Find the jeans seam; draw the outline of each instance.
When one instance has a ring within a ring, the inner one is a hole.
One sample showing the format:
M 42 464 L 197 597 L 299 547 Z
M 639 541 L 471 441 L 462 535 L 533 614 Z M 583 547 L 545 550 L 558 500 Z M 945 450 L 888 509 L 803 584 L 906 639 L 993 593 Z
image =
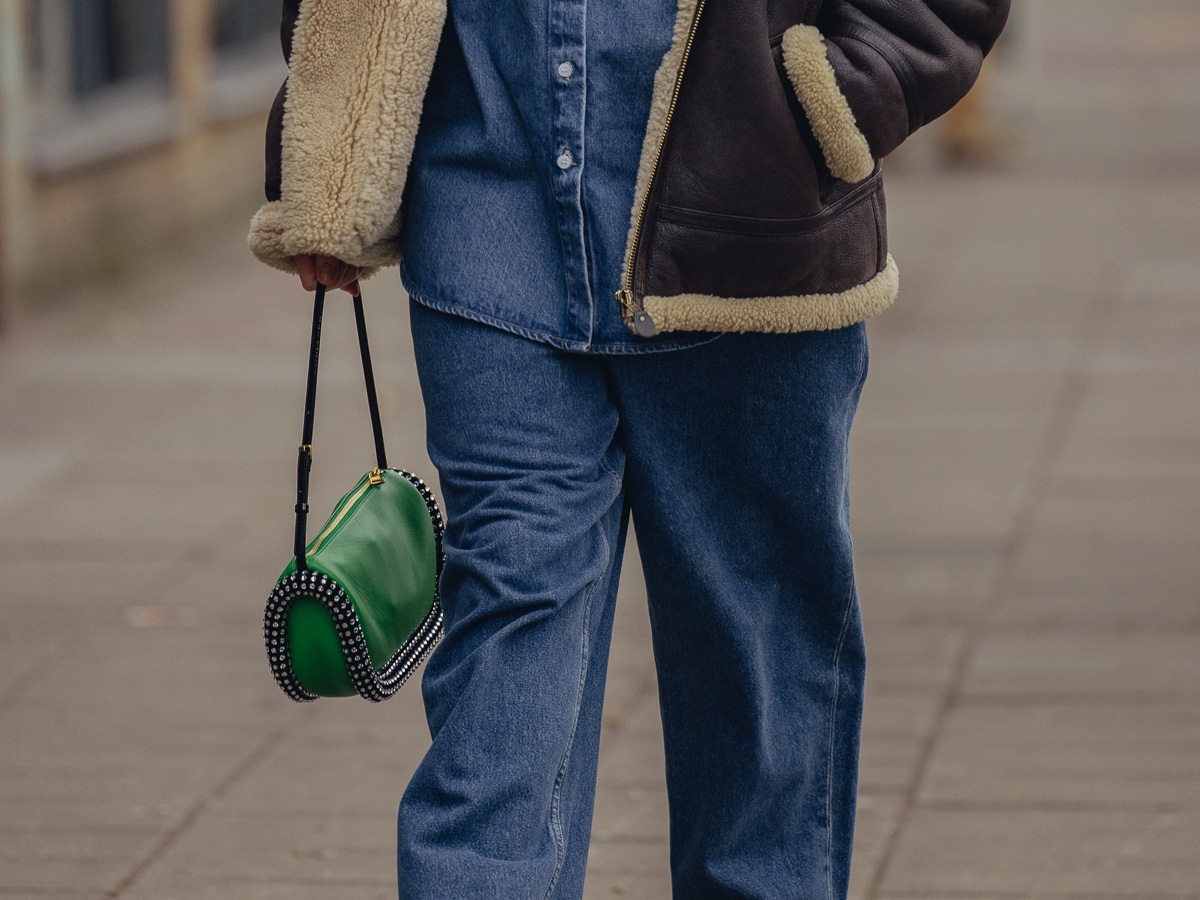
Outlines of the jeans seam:
M 614 479 L 619 489 L 622 485 L 622 474 L 613 469 L 602 456 L 599 461 L 599 465 L 602 470 Z
M 607 571 L 611 555 L 611 549 L 601 523 L 599 534 L 604 547 L 605 566 L 589 587 L 585 599 L 579 681 L 571 729 L 552 791 L 549 826 L 556 850 L 555 868 L 543 899 L 549 898 L 557 885 L 566 858 L 566 841 L 561 819 L 561 790 L 570 761 L 575 737 L 577 731 L 590 660 L 590 644 L 589 637 L 592 606 L 595 594 Z
M 854 592 L 852 588 L 847 600 L 846 609 L 843 617 L 833 660 L 833 692 L 832 696 L 828 747 L 826 813 L 826 859 L 828 894 L 830 900 L 834 900 L 833 881 L 833 805 L 835 744 L 837 729 L 836 719 L 840 692 L 840 658 L 848 628 L 851 613 L 854 606 Z
M 868 367 L 869 351 L 867 338 L 865 332 L 860 343 L 858 388 L 861 393 L 868 375 Z

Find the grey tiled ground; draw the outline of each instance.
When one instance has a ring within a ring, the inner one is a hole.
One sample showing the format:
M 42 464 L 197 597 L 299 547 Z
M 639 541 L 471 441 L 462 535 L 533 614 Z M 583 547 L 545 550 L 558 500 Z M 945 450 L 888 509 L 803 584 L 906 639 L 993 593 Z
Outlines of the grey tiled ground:
M 1007 72 L 996 88 L 1021 143 L 1010 167 L 987 171 L 941 169 L 933 134 L 920 136 L 888 165 L 894 248 L 905 278 L 901 302 L 871 325 L 872 369 L 853 440 L 854 521 L 870 661 L 853 897 L 873 900 L 1200 899 L 1200 356 L 1200 10 L 1192 0 L 1030 0 L 1018 6 Z M 0 342 L 0 897 L 153 900 L 329 900 L 394 897 L 394 806 L 427 741 L 418 693 L 410 689 L 381 707 L 350 701 L 291 706 L 268 679 L 257 618 L 288 544 L 294 445 L 308 321 L 293 288 L 244 253 L 241 221 L 151 270 L 58 303 Z M 648 627 L 636 558 L 627 562 L 611 666 L 587 897 L 668 898 L 666 803 Z M 316 440 L 315 507 L 326 508 L 361 471 L 369 445 L 347 310 L 334 309 L 329 327 Z M 401 293 L 393 273 L 370 285 L 382 403 L 396 457 L 430 478 Z

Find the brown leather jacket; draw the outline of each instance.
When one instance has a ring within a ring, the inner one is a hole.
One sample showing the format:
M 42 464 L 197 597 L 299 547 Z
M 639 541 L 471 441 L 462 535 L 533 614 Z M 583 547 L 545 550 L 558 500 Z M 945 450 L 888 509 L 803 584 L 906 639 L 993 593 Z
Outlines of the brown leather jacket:
M 1011 0 L 679 0 L 673 41 L 656 75 L 632 206 L 620 303 L 628 325 L 644 335 L 673 330 L 790 331 L 841 328 L 889 307 L 898 292 L 898 271 L 887 250 L 884 196 L 878 162 L 918 128 L 950 109 L 969 89 L 1006 19 Z M 402 215 L 398 208 L 446 8 L 444 0 L 285 0 L 283 36 L 291 73 L 272 110 L 268 134 L 267 202 L 253 221 L 249 242 L 259 258 L 288 272 L 299 253 L 324 253 L 370 269 L 398 262 Z M 370 45 L 379 52 L 346 58 L 340 48 Z

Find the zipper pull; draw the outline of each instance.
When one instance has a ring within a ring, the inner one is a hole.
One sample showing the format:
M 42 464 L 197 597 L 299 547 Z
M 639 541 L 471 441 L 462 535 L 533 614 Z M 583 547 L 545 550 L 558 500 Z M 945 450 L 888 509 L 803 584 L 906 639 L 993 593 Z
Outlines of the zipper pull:
M 639 303 L 635 302 L 633 292 L 627 287 L 616 292 L 616 297 L 621 308 L 623 318 L 640 337 L 647 338 L 655 336 L 657 329 L 653 319 L 644 310 Z
M 368 476 L 368 483 L 375 486 L 383 484 L 385 480 L 382 471 L 378 468 L 371 470 Z

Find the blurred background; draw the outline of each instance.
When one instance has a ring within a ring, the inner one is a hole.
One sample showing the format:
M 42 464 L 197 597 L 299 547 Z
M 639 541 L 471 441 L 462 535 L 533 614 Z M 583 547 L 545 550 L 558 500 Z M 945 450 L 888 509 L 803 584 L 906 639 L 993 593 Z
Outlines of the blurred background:
M 870 660 L 852 896 L 871 900 L 1200 899 L 1200 252 L 1200 2 L 1183 0 L 1017 0 L 1011 25 L 973 95 L 886 160 L 893 251 L 902 270 L 901 300 L 869 325 L 872 360 L 852 447 L 854 532 Z M 295 706 L 272 684 L 258 629 L 263 603 L 288 554 L 310 306 L 294 282 L 254 262 L 243 239 L 261 198 L 264 115 L 285 74 L 278 47 L 278 0 L 0 0 L 0 898 L 394 898 L 394 807 L 428 740 L 416 683 L 381 707 L 350 699 Z M 668 898 L 666 799 L 644 593 L 632 548 L 622 584 L 609 681 L 587 897 Z M 314 509 L 328 509 L 373 459 L 349 312 L 334 305 L 328 317 L 314 451 Z M 365 286 L 391 458 L 437 483 L 427 459 L 403 291 L 393 271 Z
M 5 0 L 0 4 L 3 51 L 0 102 L 3 130 L 4 303 L 10 319 L 28 296 L 93 278 L 95 273 L 123 271 L 135 255 L 193 228 L 211 225 L 245 201 L 262 179 L 254 164 L 261 155 L 262 116 L 287 72 L 279 48 L 279 2 L 275 0 Z

